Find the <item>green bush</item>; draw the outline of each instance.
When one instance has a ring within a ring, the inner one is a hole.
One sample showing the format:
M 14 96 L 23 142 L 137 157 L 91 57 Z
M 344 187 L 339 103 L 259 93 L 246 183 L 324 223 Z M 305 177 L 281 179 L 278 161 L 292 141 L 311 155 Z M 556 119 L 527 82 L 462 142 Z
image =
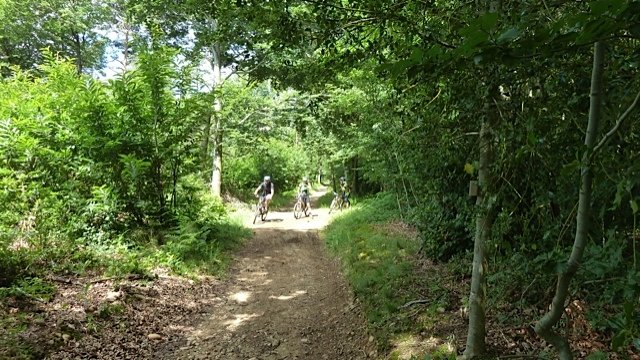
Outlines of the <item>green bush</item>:
M 223 183 L 226 190 L 245 199 L 249 199 L 253 190 L 255 189 L 261 180 L 263 175 L 258 165 L 259 161 L 257 154 L 250 153 L 242 156 L 234 157 L 231 156 L 224 158 L 223 171 Z
M 270 139 L 260 143 L 256 148 L 248 149 L 248 153 L 237 156 L 231 155 L 224 159 L 223 174 L 224 185 L 227 190 L 247 200 L 251 199 L 251 194 L 262 180 L 263 176 L 270 175 L 276 187 L 276 192 L 280 193 L 295 189 L 303 176 L 308 176 L 311 171 L 312 166 L 302 146 L 292 146 L 288 142 L 276 139 Z

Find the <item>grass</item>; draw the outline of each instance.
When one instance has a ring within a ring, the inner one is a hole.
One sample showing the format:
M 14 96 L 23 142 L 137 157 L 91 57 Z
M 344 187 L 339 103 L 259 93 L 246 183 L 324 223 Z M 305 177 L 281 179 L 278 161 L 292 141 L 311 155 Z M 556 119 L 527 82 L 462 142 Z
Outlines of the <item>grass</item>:
M 30 319 L 24 314 L 18 313 L 4 316 L 0 318 L 0 359 L 13 359 L 18 360 L 35 359 L 44 357 L 44 353 L 35 345 L 25 341 L 21 338 L 20 334 L 27 330 Z
M 348 210 L 338 214 L 333 222 L 325 229 L 323 236 L 330 250 L 339 257 L 343 265 L 344 272 L 356 296 L 362 304 L 369 323 L 370 331 L 376 338 L 381 349 L 397 355 L 392 349 L 409 338 L 413 338 L 426 328 L 430 327 L 436 318 L 442 318 L 441 308 L 450 306 L 447 289 L 436 281 L 429 281 L 428 277 L 416 270 L 417 256 L 421 241 L 409 233 L 397 228 L 399 216 L 394 198 L 386 193 L 376 198 L 366 199 Z M 429 298 L 434 300 L 422 311 L 420 316 L 416 316 L 414 308 L 404 307 L 409 301 L 425 298 L 424 292 L 429 292 Z
M 283 210 L 290 211 L 293 207 L 297 198 L 297 190 L 288 190 L 280 193 L 275 193 L 270 204 L 270 209 Z

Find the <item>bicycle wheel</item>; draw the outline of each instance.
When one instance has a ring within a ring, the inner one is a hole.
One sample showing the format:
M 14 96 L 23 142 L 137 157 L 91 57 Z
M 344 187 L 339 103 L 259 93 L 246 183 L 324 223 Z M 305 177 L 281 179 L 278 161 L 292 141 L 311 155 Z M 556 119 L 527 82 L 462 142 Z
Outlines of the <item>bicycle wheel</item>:
M 267 217 L 268 210 L 264 208 L 262 208 L 261 211 L 260 216 L 261 214 L 261 220 L 264 222 L 266 219 L 266 215 Z
M 260 205 L 257 205 L 254 214 L 253 224 L 255 224 L 255 223 L 257 219 L 261 214 L 261 213 Z
M 329 210 L 329 214 L 331 214 L 331 212 L 337 209 L 338 203 L 338 198 L 334 198 L 331 203 Z
M 310 214 L 310 210 L 309 206 L 305 205 L 304 208 L 304 213 L 305 217 L 308 217 Z
M 297 201 L 295 205 L 293 210 L 294 216 L 295 219 L 299 219 L 302 215 L 302 205 L 300 201 Z

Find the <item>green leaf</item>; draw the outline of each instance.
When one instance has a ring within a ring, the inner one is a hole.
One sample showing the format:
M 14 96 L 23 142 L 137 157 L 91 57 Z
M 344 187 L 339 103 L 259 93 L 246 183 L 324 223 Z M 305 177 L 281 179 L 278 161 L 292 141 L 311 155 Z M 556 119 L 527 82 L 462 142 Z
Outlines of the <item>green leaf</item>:
M 474 24 L 478 24 L 481 29 L 485 30 L 489 30 L 493 29 L 496 25 L 498 20 L 498 14 L 495 12 L 487 12 L 477 19 L 477 21 L 471 23 Z
M 514 27 L 513 27 L 504 32 L 497 38 L 497 42 L 498 44 L 502 44 L 510 42 L 517 38 L 520 34 L 520 30 Z
M 596 16 L 601 16 L 606 13 L 614 15 L 620 14 L 622 12 L 626 9 L 628 5 L 626 1 L 620 0 L 598 0 L 590 2 L 590 6 L 592 14 Z
M 599 16 L 604 14 L 607 10 L 609 6 L 609 0 L 597 0 L 599 1 L 594 1 L 590 3 L 591 13 L 592 11 L 593 15 Z
M 463 56 L 469 56 L 475 52 L 477 48 L 479 48 L 481 44 L 485 43 L 489 38 L 488 33 L 479 30 L 466 37 L 464 43 L 458 48 L 458 52 Z M 474 59 L 474 62 L 477 64 L 481 62 L 482 58 Z
M 611 345 L 612 349 L 617 350 L 624 345 L 627 335 L 625 330 L 622 330 L 613 337 L 611 341 Z
M 587 360 L 604 360 L 608 359 L 608 358 L 607 354 L 601 351 L 597 351 L 589 355 L 586 359 Z
M 632 209 L 633 214 L 636 214 L 638 211 L 638 205 L 636 201 L 632 199 L 632 200 L 629 201 Z
M 581 165 L 580 161 L 576 159 L 576 160 L 573 161 L 565 165 L 561 170 L 561 175 L 564 177 L 571 176 L 575 176 L 577 175 Z
M 620 182 L 617 186 L 617 188 L 615 196 L 611 208 L 610 206 L 610 210 L 613 210 L 617 208 L 621 205 L 622 198 L 624 191 L 623 187 L 621 183 Z
M 410 58 L 413 62 L 417 64 L 423 62 L 424 52 L 421 48 L 417 47 L 415 48 L 414 48 L 411 54 Z
M 564 261 L 557 261 L 555 265 L 555 273 L 557 274 L 561 274 L 566 272 L 568 268 L 568 266 L 566 262 Z
M 624 310 L 625 318 L 628 324 L 633 321 L 633 316 L 635 309 L 635 303 L 631 301 L 626 301 L 623 306 Z

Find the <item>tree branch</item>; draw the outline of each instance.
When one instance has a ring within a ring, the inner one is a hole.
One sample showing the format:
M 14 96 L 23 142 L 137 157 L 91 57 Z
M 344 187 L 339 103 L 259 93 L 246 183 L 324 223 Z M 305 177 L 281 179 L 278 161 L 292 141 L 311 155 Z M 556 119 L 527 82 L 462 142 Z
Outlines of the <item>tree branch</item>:
M 407 302 L 407 303 L 400 307 L 401 308 L 405 308 L 418 304 L 425 304 L 431 302 L 431 300 L 425 299 L 417 299 L 419 300 L 415 300 Z
M 611 138 L 617 131 L 621 125 L 631 112 L 637 105 L 640 99 L 640 93 L 639 91 L 633 102 L 620 117 L 616 122 L 613 128 L 607 133 L 605 135 L 600 141 L 594 148 L 589 159 L 592 160 L 595 155 Z
M 360 24 L 373 21 L 377 19 L 374 17 L 366 17 L 368 18 L 357 19 L 359 20 L 354 20 L 342 26 L 341 28 L 344 29 Z
M 318 1 L 308 0 L 302 0 L 305 2 L 317 5 L 324 7 L 335 9 L 357 12 L 371 14 L 375 14 L 376 12 L 369 10 L 358 9 L 354 8 L 350 8 L 336 5 L 323 3 Z

